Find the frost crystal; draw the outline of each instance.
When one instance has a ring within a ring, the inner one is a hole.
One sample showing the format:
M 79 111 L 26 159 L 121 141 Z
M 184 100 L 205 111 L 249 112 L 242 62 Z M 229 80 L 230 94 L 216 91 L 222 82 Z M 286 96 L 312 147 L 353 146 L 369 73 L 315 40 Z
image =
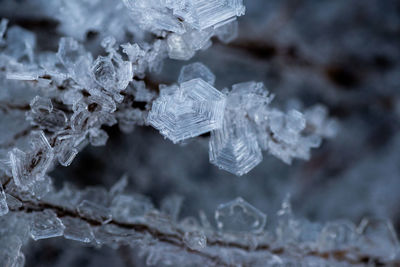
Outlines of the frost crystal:
M 355 227 L 353 224 L 343 221 L 345 222 L 331 222 L 325 225 L 320 234 L 319 239 L 319 247 L 321 251 L 326 250 L 343 250 L 352 246 L 356 240 Z
M 112 201 L 111 208 L 112 216 L 115 220 L 123 222 L 134 222 L 136 221 L 154 208 L 153 205 L 149 199 L 143 196 L 139 195 L 132 195 L 134 196 L 126 195 L 117 195 Z
M 59 130 L 63 129 L 66 125 L 68 120 L 67 117 L 63 111 L 54 108 L 50 99 L 38 96 L 37 96 L 30 102 L 31 111 L 27 113 L 27 119 L 30 120 L 32 125 L 36 125 L 43 129 L 45 129 L 53 132 Z
M 38 180 L 43 179 L 46 172 L 52 162 L 53 156 L 53 150 L 43 132 L 33 132 L 31 141 L 32 149 L 30 152 L 26 153 L 15 147 L 10 153 L 10 162 L 13 176 L 15 184 L 19 187 L 24 190 L 28 190 L 30 186 Z
M 62 236 L 64 231 L 65 227 L 61 221 L 53 211 L 49 210 L 45 210 L 44 212 L 38 213 L 33 214 L 33 223 L 31 227 L 31 231 L 30 233 L 33 239 L 36 240 L 50 238 L 60 236 Z
M 1 184 L 0 185 L 0 216 L 2 216 L 8 213 L 9 209 L 6 198 L 6 195 Z
M 262 232 L 264 228 L 266 223 L 266 215 L 257 209 L 240 197 L 227 203 L 219 205 L 215 213 L 215 218 L 219 229 L 230 232 L 252 232 L 257 233 Z
M 203 30 L 209 27 L 214 26 L 222 25 L 238 16 L 244 15 L 245 9 L 241 0 L 194 0 L 192 1 L 188 1 L 188 12 L 186 13 L 183 11 L 177 11 L 177 14 L 181 15 L 183 18 L 193 25 L 193 27 L 199 30 Z
M 236 20 L 217 28 L 216 31 L 216 36 L 221 42 L 225 43 L 229 43 L 238 37 L 238 23 Z
M 399 250 L 399 242 L 396 233 L 392 224 L 390 221 L 382 219 L 364 219 L 361 223 L 358 230 L 362 233 L 362 237 L 360 241 L 362 247 L 365 251 L 371 255 L 374 255 L 378 257 L 381 257 L 386 260 L 392 259 L 398 254 Z
M 112 216 L 111 213 L 108 208 L 107 208 L 103 206 L 87 200 L 83 200 L 78 206 L 77 209 L 78 213 L 82 216 L 86 218 L 100 222 L 104 224 L 108 223 L 112 220 Z
M 191 64 L 183 66 L 182 68 L 178 79 L 178 83 L 182 83 L 196 78 L 200 78 L 211 85 L 214 85 L 215 81 L 215 76 L 210 70 L 210 69 L 203 64 L 199 62 L 196 62 Z
M 148 122 L 165 136 L 175 143 L 189 138 L 198 136 L 202 134 L 221 127 L 222 123 L 225 106 L 225 96 L 213 87 L 201 79 L 194 79 L 190 81 L 182 83 L 179 89 L 169 95 L 160 96 L 154 103 L 148 118 Z
M 210 162 L 222 169 L 223 169 L 239 176 L 247 173 L 262 161 L 262 154 L 257 142 L 256 137 L 251 131 L 250 125 L 248 123 L 245 119 L 233 112 L 226 112 L 222 128 L 211 133 L 211 137 L 209 145 L 209 150 Z
M 65 227 L 64 233 L 63 234 L 65 238 L 81 242 L 87 243 L 91 242 L 94 238 L 93 233 L 88 223 L 79 219 L 70 217 L 66 217 L 62 219 L 62 221 Z
M 206 247 L 207 243 L 207 239 L 203 232 L 199 231 L 193 231 L 189 232 L 185 232 L 184 239 L 185 244 L 191 249 L 194 250 L 200 250 Z

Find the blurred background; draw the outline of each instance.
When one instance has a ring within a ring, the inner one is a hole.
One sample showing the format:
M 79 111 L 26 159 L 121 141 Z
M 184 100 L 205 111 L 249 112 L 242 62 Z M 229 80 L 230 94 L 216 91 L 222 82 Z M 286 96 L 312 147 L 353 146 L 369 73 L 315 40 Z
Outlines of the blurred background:
M 150 127 L 138 127 L 130 134 L 122 134 L 117 127 L 107 128 L 110 138 L 105 148 L 87 147 L 68 168 L 59 167 L 51 173 L 58 185 L 68 181 L 82 188 L 89 185 L 102 185 L 108 188 L 126 173 L 129 179 L 128 191 L 141 193 L 151 197 L 157 206 L 166 195 L 179 194 L 185 198 L 180 216 L 197 216 L 201 209 L 212 219 L 216 205 L 240 196 L 268 215 L 267 227 L 273 228 L 276 213 L 286 195 L 290 194 L 295 215 L 319 222 L 341 219 L 348 219 L 357 224 L 363 217 L 379 217 L 391 219 L 400 234 L 400 91 L 400 0 L 319 0 L 246 0 L 247 13 L 239 19 L 239 37 L 230 44 L 221 44 L 216 39 L 210 49 L 200 52 L 190 62 L 200 61 L 209 67 L 216 75 L 216 88 L 222 89 L 236 83 L 252 80 L 264 82 L 270 92 L 276 95 L 273 105 L 283 108 L 298 100 L 306 107 L 319 103 L 325 105 L 332 116 L 340 121 L 340 129 L 336 139 L 324 141 L 321 147 L 313 151 L 310 161 L 295 160 L 290 166 L 265 153 L 263 162 L 247 175 L 239 178 L 210 165 L 208 158 L 208 136 L 199 138 L 182 145 L 174 145 Z M 83 251 L 80 245 L 64 240 L 55 239 L 36 243 L 27 250 L 27 266 L 106 266 L 133 266 L 137 259 L 119 257 L 125 254 L 122 248 L 116 251 L 104 247 L 101 251 L 88 248 Z M 0 1 L 0 17 L 9 17 L 12 24 L 17 24 L 39 34 L 39 45 L 46 49 L 57 50 L 57 37 L 54 43 L 44 41 L 57 33 L 57 22 L 50 19 L 32 17 L 12 6 L 3 9 Z M 189 62 L 166 60 L 162 74 L 149 77 L 152 84 L 176 82 L 181 66 Z M 87 34 L 88 41 L 96 42 L 96 31 Z M 53 255 L 45 257 L 44 252 Z

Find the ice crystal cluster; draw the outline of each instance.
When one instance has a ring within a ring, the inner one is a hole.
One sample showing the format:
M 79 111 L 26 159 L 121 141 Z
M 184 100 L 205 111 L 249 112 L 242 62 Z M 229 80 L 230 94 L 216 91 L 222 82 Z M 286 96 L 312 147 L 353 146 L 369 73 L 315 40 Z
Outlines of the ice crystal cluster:
M 252 192 L 232 190 L 237 196 L 226 199 L 230 187 L 210 180 L 209 188 L 203 187 L 212 171 L 230 177 L 229 184 L 248 177 L 236 178 L 259 170 L 265 156 L 270 155 L 265 161 L 276 159 L 264 175 L 266 180 L 282 161 L 289 170 L 291 163 L 310 160 L 311 150 L 319 148 L 324 138 L 333 140 L 340 131 L 338 120 L 330 116 L 328 107 L 315 103 L 304 105 L 294 98 L 285 105 L 278 99 L 280 92 L 253 77 L 230 77 L 231 84 L 225 84 L 218 76 L 225 71 L 202 63 L 198 57 L 215 43 L 220 47 L 238 48 L 240 44 L 229 45 L 238 35 L 238 18 L 245 14 L 246 8 L 242 0 L 172 0 L 18 1 L 4 0 L 0 4 L 0 66 L 0 267 L 37 266 L 30 255 L 43 242 L 72 242 L 71 248 L 81 243 L 98 250 L 104 247 L 119 251 L 127 266 L 354 266 L 399 265 L 399 242 L 392 222 L 387 219 L 363 218 L 359 224 L 347 219 L 314 222 L 293 213 L 289 195 L 284 198 L 279 194 L 280 209 L 267 214 L 259 199 L 246 201 Z M 89 149 L 109 147 L 104 165 L 119 164 L 135 170 L 140 179 L 133 180 L 125 174 L 117 182 L 122 166 L 111 170 L 112 178 L 105 181 L 100 178 L 87 184 L 72 177 L 65 178 L 59 173 L 77 166 Z M 137 147 L 123 147 L 127 157 L 112 148 L 125 137 L 115 138 L 115 129 L 127 135 L 151 127 L 165 138 L 167 156 L 152 148 L 153 136 L 143 141 L 155 162 L 165 162 L 166 169 L 138 167 L 134 160 L 145 151 Z M 190 166 L 206 161 L 222 170 L 213 170 L 211 165 L 202 166 L 196 173 L 206 181 L 193 183 L 194 177 L 181 177 L 184 167 L 174 161 L 175 147 L 188 151 L 186 164 Z M 181 189 L 206 206 L 213 205 L 214 212 L 199 210 L 193 214 L 181 195 L 169 188 Z M 152 174 L 169 177 L 166 170 L 172 170 L 175 177 L 166 188 L 157 188 L 157 180 L 151 181 Z M 93 260 L 89 266 L 119 266 L 120 259 L 110 262 L 85 255 Z M 78 256 L 65 254 L 56 266 L 79 266 L 69 259 Z M 213 197 L 195 198 L 197 189 Z M 256 193 L 265 185 L 251 184 Z M 43 23 L 30 28 L 38 17 Z M 46 28 L 46 22 L 55 25 L 51 31 Z M 180 69 L 179 75 L 172 74 L 172 68 Z M 28 18 L 32 23 L 23 23 L 23 18 Z M 208 158 L 201 150 L 208 150 Z M 273 175 L 285 174 L 278 171 Z

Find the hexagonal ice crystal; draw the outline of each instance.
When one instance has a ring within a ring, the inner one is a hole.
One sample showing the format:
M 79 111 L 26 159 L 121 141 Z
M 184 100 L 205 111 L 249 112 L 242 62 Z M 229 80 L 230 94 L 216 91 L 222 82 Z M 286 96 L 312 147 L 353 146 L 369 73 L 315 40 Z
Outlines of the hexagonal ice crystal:
M 252 232 L 257 233 L 262 232 L 264 228 L 266 223 L 266 215 L 240 197 L 239 197 L 229 202 L 224 204 L 220 204 L 215 212 L 215 219 L 217 223 L 217 227 L 221 230 L 231 232 Z
M 209 145 L 209 152 L 210 162 L 220 168 L 239 176 L 247 173 L 262 161 L 262 153 L 257 141 L 257 137 L 251 130 L 249 123 L 245 117 L 230 110 L 230 112 L 226 112 L 222 128 L 214 131 L 211 133 L 211 137 Z
M 209 27 L 221 25 L 232 20 L 236 18 L 236 16 L 240 16 L 244 14 L 245 8 L 242 0 L 194 0 L 192 1 L 188 1 L 187 8 L 180 10 L 175 10 L 175 12 L 178 16 L 182 16 L 185 20 L 195 28 L 199 30 L 203 30 Z
M 198 136 L 204 133 L 220 128 L 222 125 L 226 100 L 225 95 L 201 79 L 194 79 L 181 84 L 180 88 L 170 94 L 162 95 L 153 103 L 152 109 L 149 114 L 148 121 L 153 127 L 159 130 L 161 134 L 175 143 L 189 138 Z

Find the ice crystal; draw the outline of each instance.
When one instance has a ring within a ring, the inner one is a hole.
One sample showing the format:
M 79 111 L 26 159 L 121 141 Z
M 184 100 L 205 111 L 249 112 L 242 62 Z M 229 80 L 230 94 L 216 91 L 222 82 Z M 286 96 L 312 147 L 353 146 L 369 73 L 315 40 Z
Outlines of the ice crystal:
M 191 64 L 183 66 L 182 68 L 178 79 L 178 83 L 182 83 L 196 78 L 200 78 L 211 85 L 214 85 L 215 81 L 215 75 L 211 72 L 209 68 L 203 64 L 199 62 L 196 62 Z
M 33 184 L 38 180 L 43 179 L 45 174 L 47 170 L 50 166 L 52 162 L 53 156 L 53 150 L 43 132 L 33 132 L 31 138 L 32 149 L 28 153 L 24 152 L 17 148 L 15 148 L 9 153 L 10 158 L 10 162 L 13 176 L 15 184 L 22 189 L 26 190 Z
M 44 212 L 39 213 L 35 213 L 33 217 L 33 223 L 31 227 L 31 235 L 34 240 L 44 239 L 53 237 L 62 236 L 64 231 L 65 227 L 62 222 L 53 211 L 49 210 L 45 210 Z
M 196 250 L 200 250 L 206 247 L 207 240 L 205 235 L 204 234 L 204 233 L 198 231 L 195 231 L 191 232 L 186 232 L 184 236 L 184 241 L 187 246 L 191 249 Z
M 0 184 L 0 216 L 2 216 L 8 213 L 9 210 L 6 198 L 6 194 L 5 193 L 2 186 Z
M 94 238 L 92 230 L 87 222 L 83 221 L 79 219 L 70 217 L 62 218 L 62 222 L 65 227 L 64 233 L 63 234 L 65 238 L 81 242 L 87 243 L 91 242 Z
M 24 266 L 26 250 L 30 262 L 35 256 L 36 247 L 42 249 L 50 244 L 58 252 L 50 266 L 73 266 L 81 252 L 87 265 L 116 265 L 118 255 L 133 264 L 184 266 L 326 266 L 399 265 L 399 242 L 392 223 L 384 219 L 363 219 L 357 227 L 352 220 L 312 222 L 300 216 L 304 214 L 324 220 L 350 214 L 353 220 L 369 214 L 396 217 L 393 211 L 398 195 L 385 185 L 398 179 L 396 142 L 386 143 L 381 157 L 357 156 L 353 143 L 363 144 L 363 153 L 377 148 L 376 132 L 385 132 L 385 143 L 396 132 L 387 117 L 398 117 L 392 110 L 399 102 L 388 97 L 397 69 L 397 51 L 388 40 L 398 23 L 396 14 L 388 12 L 387 16 L 371 16 L 376 5 L 367 5 L 363 12 L 370 17 L 368 30 L 355 32 L 353 27 L 347 27 L 336 42 L 325 43 L 337 31 L 313 20 L 313 13 L 330 21 L 338 13 L 342 21 L 356 17 L 347 11 L 353 6 L 345 1 L 337 1 L 324 11 L 325 5 L 308 1 L 296 6 L 295 14 L 287 7 L 263 20 L 273 7 L 285 4 L 250 1 L 251 17 L 240 27 L 237 18 L 246 12 L 242 0 L 179 0 L 5 1 L 1 4 L 0 15 L 9 17 L 0 21 L 0 209 L 0 266 Z M 347 123 L 360 128 L 321 151 L 307 164 L 295 164 L 286 172 L 280 164 L 267 160 L 254 172 L 255 176 L 236 181 L 231 174 L 240 176 L 248 173 L 262 162 L 267 153 L 290 165 L 296 159 L 310 160 L 312 149 L 320 146 L 324 138 L 333 138 L 339 129 L 337 121 L 328 116 L 328 107 L 312 104 L 316 98 L 322 100 Z M 369 132 L 355 120 L 364 111 L 376 115 L 381 108 L 385 117 Z M 294 214 L 288 196 L 266 226 L 267 215 L 261 212 L 275 208 L 278 200 L 288 190 L 294 193 L 299 216 Z M 347 47 L 371 37 L 369 32 L 386 24 L 384 41 L 375 38 L 372 45 L 346 51 Z M 347 60 L 340 62 L 339 54 L 349 54 L 368 67 L 356 68 Z M 245 81 L 249 73 L 264 80 L 279 97 L 277 102 L 261 81 Z M 166 138 L 181 145 L 174 147 L 143 128 L 153 126 Z M 65 240 L 41 241 L 31 248 L 28 241 L 60 237 L 75 241 L 64 247 Z M 293 94 L 313 106 L 306 107 L 296 100 L 289 100 L 286 105 L 279 98 Z M 195 58 L 196 62 L 183 66 L 178 77 L 173 76 L 180 61 Z M 208 146 L 210 162 L 228 173 L 207 167 L 207 158 L 201 158 Z M 342 188 L 353 188 L 350 201 L 359 206 L 348 205 Z M 244 196 L 222 204 L 214 203 L 233 194 Z M 374 95 L 374 87 L 384 84 L 386 92 Z M 81 246 L 107 246 L 101 253 Z M 359 85 L 368 84 L 368 90 L 339 90 L 335 88 L 358 89 Z M 39 262 L 26 264 L 46 265 L 47 257 L 39 257 Z M 215 40 L 218 44 L 210 54 L 204 53 Z M 385 47 L 376 51 L 370 48 L 382 41 Z M 109 142 L 114 151 L 102 148 L 87 148 L 103 146 Z M 319 179 L 321 174 L 330 177 L 329 184 Z M 116 182 L 111 180 L 122 173 L 129 173 Z M 215 224 L 206 218 L 214 211 Z M 362 201 L 355 201 L 357 192 L 362 192 Z M 126 134 L 136 130 L 133 135 L 119 135 L 118 128 Z M 374 182 L 372 175 L 378 176 L 383 182 Z M 368 77 L 368 83 L 361 83 L 361 76 Z M 119 249 L 116 257 L 108 248 Z M 378 85 L 374 84 L 374 74 L 379 77 Z M 93 182 L 96 186 L 80 188 Z M 209 62 L 210 68 L 198 61 Z M 196 219 L 196 209 L 202 207 Z M 263 29 L 252 29 L 261 24 Z M 240 34 L 240 39 L 229 45 Z M 369 75 L 358 75 L 367 70 Z M 98 186 L 100 182 L 111 187 Z
M 77 209 L 78 213 L 86 218 L 98 221 L 104 224 L 109 222 L 112 218 L 112 215 L 108 208 L 88 200 L 84 200 L 78 205 Z
M 215 213 L 215 218 L 217 222 L 217 225 L 220 230 L 236 232 L 253 232 L 257 233 L 263 231 L 266 223 L 266 215 L 254 207 L 243 199 L 239 197 L 236 199 L 224 204 L 219 205 Z
M 225 96 L 209 84 L 199 78 L 197 78 L 181 84 L 178 90 L 169 95 L 160 96 L 153 104 L 152 110 L 149 115 L 148 122 L 165 136 L 175 143 L 189 138 L 198 136 L 202 134 L 221 127 L 225 105 Z

